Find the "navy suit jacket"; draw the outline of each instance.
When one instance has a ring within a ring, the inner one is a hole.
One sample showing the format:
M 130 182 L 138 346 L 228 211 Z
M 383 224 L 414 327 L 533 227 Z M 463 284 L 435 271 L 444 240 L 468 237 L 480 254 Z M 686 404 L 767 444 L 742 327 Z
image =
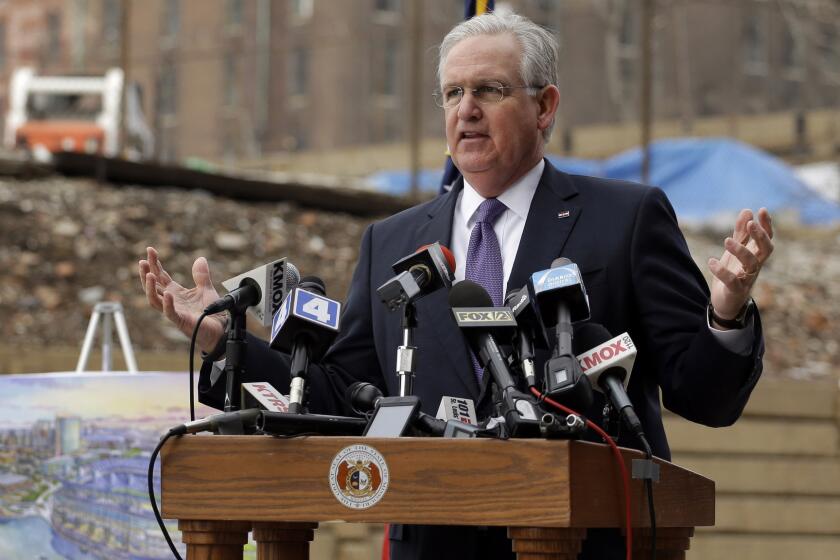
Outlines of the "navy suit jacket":
M 705 315 L 710 296 L 705 280 L 692 259 L 670 203 L 660 189 L 632 183 L 563 174 L 548 163 L 536 190 L 506 290 L 520 289 L 532 273 L 549 268 L 554 259 L 565 256 L 579 266 L 590 301 L 591 321 L 603 324 L 612 334 L 629 333 L 639 352 L 627 390 L 655 454 L 669 460 L 670 452 L 661 419 L 660 397 L 667 408 L 692 421 L 711 426 L 731 425 L 740 415 L 762 370 L 763 341 L 758 313 L 754 317 L 755 341 L 750 355 L 737 355 L 722 347 L 708 329 Z M 396 350 L 401 343 L 400 313 L 388 312 L 374 290 L 394 275 L 390 265 L 428 242 L 449 243 L 456 201 L 463 184 L 460 179 L 449 193 L 369 226 L 364 234 L 358 262 L 343 313 L 340 333 L 321 364 L 311 367 L 309 408 L 314 412 L 349 413 L 343 391 L 353 381 L 370 381 L 388 394 L 397 395 Z M 438 291 L 417 302 L 415 389 L 425 412 L 434 414 L 443 395 L 469 397 L 486 410 L 489 399 L 475 377 L 465 341 L 451 317 L 445 291 Z M 511 558 L 510 553 L 491 544 L 488 551 L 479 550 L 505 535 L 464 528 L 396 527 L 391 531 L 393 558 L 467 557 Z M 252 337 L 248 347 L 245 381 L 270 381 L 280 390 L 288 389 L 288 359 Z M 211 387 L 206 363 L 199 384 L 201 401 L 216 407 L 222 404 L 223 382 Z M 586 414 L 599 421 L 604 402 L 598 393 L 595 404 Z M 638 448 L 638 443 L 622 434 L 620 444 Z M 541 372 L 547 353 L 537 355 L 537 371 Z

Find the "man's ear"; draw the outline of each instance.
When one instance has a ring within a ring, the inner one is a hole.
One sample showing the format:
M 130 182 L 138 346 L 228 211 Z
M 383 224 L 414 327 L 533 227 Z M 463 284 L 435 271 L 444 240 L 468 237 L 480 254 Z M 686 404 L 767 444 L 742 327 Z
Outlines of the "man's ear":
M 548 85 L 543 88 L 540 93 L 537 100 L 538 104 L 538 126 L 540 130 L 544 130 L 549 127 L 554 120 L 555 115 L 558 109 L 560 100 L 560 95 L 559 88 L 554 85 Z

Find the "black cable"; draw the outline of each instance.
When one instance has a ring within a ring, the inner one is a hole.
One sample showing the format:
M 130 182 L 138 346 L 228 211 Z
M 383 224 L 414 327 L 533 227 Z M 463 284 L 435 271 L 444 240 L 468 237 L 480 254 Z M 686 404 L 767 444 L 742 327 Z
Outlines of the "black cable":
M 189 353 L 189 397 L 190 421 L 195 421 L 194 386 L 194 358 L 197 335 L 199 331 L 199 327 L 201 323 L 207 315 L 206 313 L 202 313 L 198 319 L 192 334 Z
M 651 560 L 656 560 L 656 520 L 653 493 L 653 479 L 649 476 L 645 478 L 645 485 L 647 493 L 647 497 L 650 520 L 651 534 Z M 644 436 L 645 435 L 639 434 L 639 438 L 644 448 L 644 452 L 648 461 L 653 461 L 652 449 Z
M 151 504 L 155 517 L 162 532 L 174 556 L 178 560 L 183 560 L 174 544 L 173 543 L 160 514 L 156 502 L 153 481 L 153 475 L 155 462 L 158 454 L 165 443 L 169 438 L 176 434 L 173 430 L 169 430 L 161 439 L 157 446 L 152 453 L 149 464 L 148 473 L 148 490 Z

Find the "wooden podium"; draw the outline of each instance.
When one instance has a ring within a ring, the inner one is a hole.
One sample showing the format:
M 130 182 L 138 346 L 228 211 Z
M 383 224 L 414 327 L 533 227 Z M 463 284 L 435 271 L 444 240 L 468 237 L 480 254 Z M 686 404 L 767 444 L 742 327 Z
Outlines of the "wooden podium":
M 623 527 L 623 500 L 618 472 L 609 449 L 605 445 L 565 440 L 516 440 L 415 438 L 307 437 L 284 439 L 262 436 L 187 436 L 169 440 L 162 450 L 162 517 L 178 519 L 189 560 L 241 559 L 248 532 L 253 531 L 259 560 L 306 560 L 309 556 L 309 544 L 320 521 L 506 526 L 519 560 L 575 560 L 588 527 Z M 714 525 L 714 481 L 660 460 L 660 481 L 654 485 L 658 560 L 684 559 L 695 526 Z M 650 546 L 648 510 L 642 481 L 632 480 L 634 558 L 648 558 Z M 386 462 L 348 471 L 345 451 L 362 445 L 372 449 Z M 337 479 L 352 494 L 376 488 L 374 496 L 341 498 L 368 501 L 344 505 L 334 493 Z M 643 457 L 638 451 L 621 450 L 629 471 L 632 459 Z

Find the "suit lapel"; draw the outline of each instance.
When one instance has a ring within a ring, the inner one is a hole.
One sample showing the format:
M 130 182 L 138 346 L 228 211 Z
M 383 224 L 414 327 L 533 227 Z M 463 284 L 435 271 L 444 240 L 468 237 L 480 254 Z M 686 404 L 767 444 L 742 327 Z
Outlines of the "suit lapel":
M 426 332 L 431 331 L 438 340 L 443 350 L 442 355 L 438 356 L 438 360 L 448 360 L 470 397 L 477 403 L 480 391 L 462 335 L 451 316 L 447 290 L 440 290 L 420 300 L 417 305 L 419 324 L 431 326 Z M 417 246 L 438 241 L 447 246 L 451 243 L 453 217 L 458 196 L 463 187 L 463 178 L 458 178 L 449 193 L 439 198 L 440 204 L 433 205 L 428 212 L 429 220 L 417 229 L 415 242 Z
M 506 293 L 523 287 L 532 273 L 549 268 L 552 261 L 561 255 L 564 246 L 581 213 L 581 207 L 572 203 L 578 192 L 569 176 L 556 170 L 547 160 L 545 169 L 533 198 L 515 260 L 507 286 Z

